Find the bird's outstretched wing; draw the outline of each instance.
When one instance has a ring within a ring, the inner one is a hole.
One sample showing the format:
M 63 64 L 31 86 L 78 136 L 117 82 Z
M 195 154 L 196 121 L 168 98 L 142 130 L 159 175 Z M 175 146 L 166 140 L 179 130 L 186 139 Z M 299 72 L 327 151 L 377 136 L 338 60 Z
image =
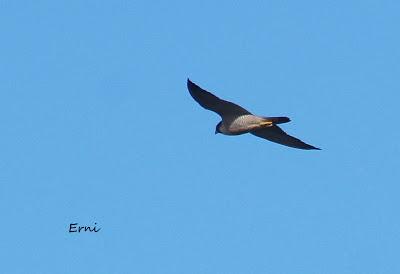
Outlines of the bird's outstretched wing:
M 316 150 L 320 150 L 320 149 L 313 146 L 305 143 L 298 139 L 287 134 L 279 127 L 275 125 L 274 126 L 268 127 L 250 132 L 252 134 L 258 137 L 263 138 L 276 143 L 287 146 L 300 149 L 311 150 L 315 149 Z
M 221 117 L 227 115 L 238 115 L 238 116 L 247 114 L 251 114 L 250 112 L 243 108 L 231 102 L 227 101 L 221 99 L 209 92 L 201 88 L 197 85 L 188 79 L 187 84 L 188 89 L 192 97 L 204 108 L 218 113 Z

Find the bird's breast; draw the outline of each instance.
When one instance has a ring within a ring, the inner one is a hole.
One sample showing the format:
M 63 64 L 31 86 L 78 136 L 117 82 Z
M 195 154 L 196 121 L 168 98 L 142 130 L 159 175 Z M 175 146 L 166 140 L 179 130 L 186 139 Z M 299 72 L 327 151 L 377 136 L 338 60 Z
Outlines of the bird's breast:
M 259 117 L 252 115 L 241 115 L 243 116 L 235 117 L 229 117 L 226 119 L 224 119 L 222 125 L 220 129 L 221 133 L 225 134 L 226 135 L 238 135 L 242 134 L 247 133 L 253 129 L 254 129 L 254 126 L 258 124 L 260 119 Z

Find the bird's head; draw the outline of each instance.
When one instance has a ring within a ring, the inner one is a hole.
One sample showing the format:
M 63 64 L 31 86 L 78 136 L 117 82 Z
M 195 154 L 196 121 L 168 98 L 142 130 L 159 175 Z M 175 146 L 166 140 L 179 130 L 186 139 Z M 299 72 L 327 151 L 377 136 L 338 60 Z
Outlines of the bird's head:
M 220 122 L 216 125 L 215 132 L 215 134 L 221 133 L 220 128 L 222 124 L 222 121 Z

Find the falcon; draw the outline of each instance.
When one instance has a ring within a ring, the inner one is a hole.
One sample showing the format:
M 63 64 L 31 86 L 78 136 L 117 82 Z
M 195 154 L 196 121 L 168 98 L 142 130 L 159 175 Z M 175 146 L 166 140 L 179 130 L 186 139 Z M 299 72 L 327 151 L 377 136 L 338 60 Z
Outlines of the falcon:
M 218 113 L 222 120 L 216 125 L 215 134 L 221 133 L 221 134 L 234 136 L 249 133 L 261 138 L 283 145 L 299 149 L 310 150 L 320 150 L 320 148 L 315 147 L 285 133 L 277 124 L 280 124 L 290 122 L 289 117 L 267 117 L 254 115 L 247 110 L 240 106 L 231 102 L 221 99 L 209 92 L 203 89 L 188 79 L 187 82 L 187 86 L 190 94 L 203 108 Z

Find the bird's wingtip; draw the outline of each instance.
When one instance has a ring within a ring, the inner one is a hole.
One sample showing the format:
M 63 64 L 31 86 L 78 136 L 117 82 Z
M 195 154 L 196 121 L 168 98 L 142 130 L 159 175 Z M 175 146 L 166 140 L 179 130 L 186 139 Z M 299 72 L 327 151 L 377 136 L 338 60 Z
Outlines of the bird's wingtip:
M 193 89 L 197 87 L 199 87 L 188 78 L 187 79 L 187 86 L 189 90 Z
M 304 144 L 307 145 L 302 149 L 309 150 L 322 150 L 322 149 L 308 144 Z

